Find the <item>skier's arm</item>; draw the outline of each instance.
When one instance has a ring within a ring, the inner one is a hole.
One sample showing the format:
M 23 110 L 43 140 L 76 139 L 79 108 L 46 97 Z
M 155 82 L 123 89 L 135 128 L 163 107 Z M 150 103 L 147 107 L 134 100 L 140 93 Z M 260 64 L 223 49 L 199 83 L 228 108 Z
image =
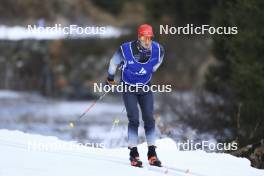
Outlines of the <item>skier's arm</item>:
M 164 50 L 163 46 L 160 45 L 160 57 L 159 61 L 153 68 L 153 72 L 155 72 L 159 67 L 163 61 L 164 55 Z
M 108 75 L 107 80 L 114 81 L 114 77 L 116 72 L 117 67 L 120 65 L 123 60 L 123 55 L 122 57 L 121 49 L 119 48 L 112 57 L 110 61 L 109 67 L 108 70 Z

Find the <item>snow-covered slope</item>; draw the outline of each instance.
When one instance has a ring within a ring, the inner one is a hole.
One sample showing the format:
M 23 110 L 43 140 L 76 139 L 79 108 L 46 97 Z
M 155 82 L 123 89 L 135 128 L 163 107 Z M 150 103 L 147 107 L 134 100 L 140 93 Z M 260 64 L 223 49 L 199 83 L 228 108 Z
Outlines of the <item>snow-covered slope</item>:
M 201 151 L 179 151 L 173 147 L 175 144 L 171 139 L 163 139 L 158 141 L 158 150 L 159 156 L 165 166 L 164 168 L 157 168 L 148 166 L 146 159 L 146 144 L 139 145 L 139 151 L 144 162 L 144 168 L 136 168 L 129 166 L 128 157 L 128 151 L 126 148 L 112 149 L 107 149 L 87 147 L 79 147 L 71 142 L 62 141 L 54 137 L 50 137 L 38 135 L 28 134 L 18 131 L 0 130 L 0 176 L 56 176 L 60 175 L 67 176 L 79 175 L 92 176 L 141 176 L 182 176 L 186 175 L 193 176 L 200 176 L 204 175 L 211 176 L 264 176 L 264 171 L 250 167 L 250 163 L 247 159 L 237 158 L 227 154 L 208 153 Z M 33 148 L 34 144 L 60 144 L 55 148 L 46 147 Z

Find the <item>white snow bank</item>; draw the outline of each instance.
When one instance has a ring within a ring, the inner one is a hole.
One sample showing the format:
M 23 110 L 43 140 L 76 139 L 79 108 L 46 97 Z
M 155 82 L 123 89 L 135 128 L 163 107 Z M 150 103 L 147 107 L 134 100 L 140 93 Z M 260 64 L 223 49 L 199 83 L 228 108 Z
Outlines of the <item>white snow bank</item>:
M 82 33 L 66 34 L 59 30 L 52 32 L 52 33 L 47 31 L 41 32 L 32 32 L 28 30 L 28 28 L 20 26 L 11 26 L 0 25 L 0 40 L 19 40 L 28 39 L 45 40 L 49 40 L 70 38 L 114 38 L 119 37 L 124 34 L 128 32 L 127 31 L 111 26 L 105 26 L 105 32 L 101 34 L 92 34 Z
M 22 97 L 20 96 L 22 95 L 14 91 L 8 90 L 0 90 L 0 99 L 8 99 L 6 98 L 14 99 Z
M 128 157 L 128 151 L 126 148 L 112 149 L 104 149 L 87 147 L 83 147 L 73 150 L 60 149 L 54 150 L 34 150 L 29 147 L 29 142 L 54 143 L 58 143 L 66 145 L 71 143 L 59 140 L 55 137 L 50 137 L 38 135 L 28 134 L 18 131 L 0 130 L 0 175 L 7 176 L 19 176 L 23 175 L 32 176 L 38 175 L 53 176 L 61 175 L 66 176 L 78 175 L 101 176 L 107 175 L 108 176 L 140 176 L 167 176 L 171 175 L 178 176 L 182 175 L 197 176 L 205 175 L 210 176 L 264 176 L 264 171 L 250 167 L 250 163 L 247 159 L 237 158 L 227 154 L 208 153 L 201 151 L 194 151 L 182 152 L 173 147 L 168 147 L 176 144 L 170 139 L 164 139 L 157 141 L 159 158 L 163 161 L 164 168 L 157 168 L 149 167 L 146 161 L 146 144 L 139 145 L 139 150 L 141 157 L 144 162 L 144 168 L 136 168 L 129 166 Z M 76 147 L 78 144 L 71 144 Z

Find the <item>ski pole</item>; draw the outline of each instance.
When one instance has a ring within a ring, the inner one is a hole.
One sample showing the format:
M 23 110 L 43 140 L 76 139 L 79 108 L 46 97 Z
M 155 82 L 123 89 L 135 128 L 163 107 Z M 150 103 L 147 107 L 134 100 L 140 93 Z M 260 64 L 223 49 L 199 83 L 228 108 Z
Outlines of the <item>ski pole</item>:
M 112 141 L 113 133 L 117 126 L 119 125 L 120 119 L 119 117 L 116 117 L 113 121 L 111 129 L 109 133 L 108 132 L 109 136 L 108 134 L 104 139 L 105 142 L 103 143 L 106 143 L 108 147 L 112 147 Z M 125 110 L 125 108 L 124 106 L 120 114 L 122 115 Z
M 73 128 L 74 128 L 74 127 L 81 119 L 83 117 L 87 114 L 90 110 L 91 109 L 96 105 L 96 103 L 102 99 L 103 99 L 103 97 L 109 92 L 104 92 L 104 94 L 99 97 L 99 98 L 94 101 L 93 102 L 79 117 L 78 115 L 78 119 L 74 121 L 71 121 L 69 124 L 70 127 Z

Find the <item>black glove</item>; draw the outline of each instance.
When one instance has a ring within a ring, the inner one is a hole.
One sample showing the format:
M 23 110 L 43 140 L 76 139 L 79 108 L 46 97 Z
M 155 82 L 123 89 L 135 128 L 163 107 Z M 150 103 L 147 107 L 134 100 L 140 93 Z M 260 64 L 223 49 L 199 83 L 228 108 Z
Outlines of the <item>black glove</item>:
M 114 76 L 112 75 L 108 75 L 107 79 L 106 80 L 106 84 L 109 85 L 116 85 L 116 83 L 114 79 Z

